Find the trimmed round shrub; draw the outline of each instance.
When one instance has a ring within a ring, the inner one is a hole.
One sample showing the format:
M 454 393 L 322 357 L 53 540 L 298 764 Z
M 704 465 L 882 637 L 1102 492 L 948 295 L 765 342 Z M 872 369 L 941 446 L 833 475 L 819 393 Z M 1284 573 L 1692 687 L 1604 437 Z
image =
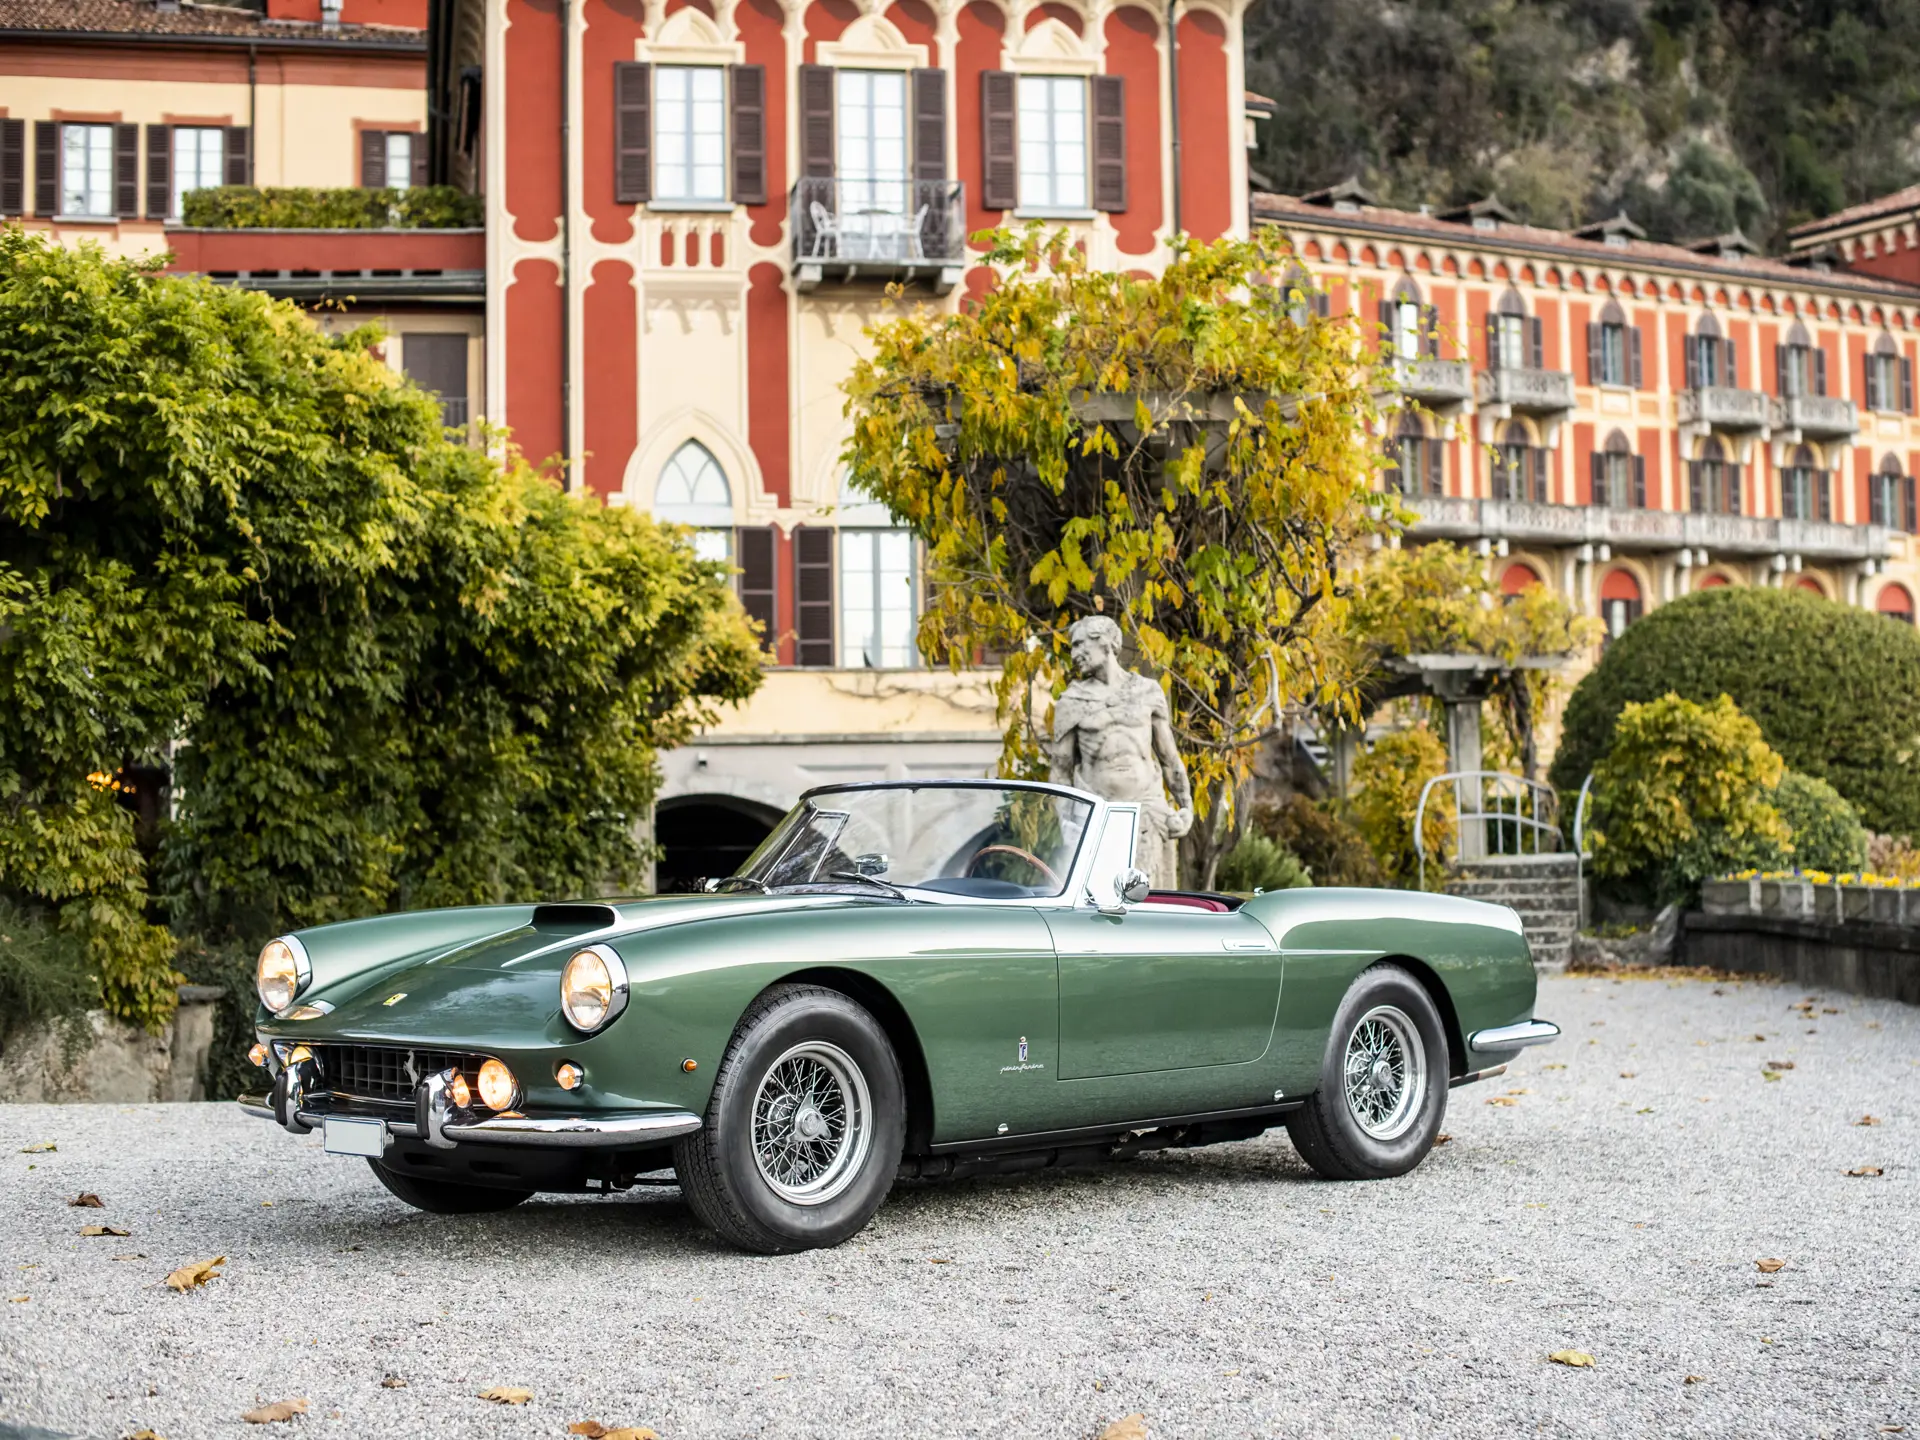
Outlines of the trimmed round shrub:
M 1563 794 L 1573 794 L 1612 745 L 1615 722 L 1624 706 L 1675 694 L 1705 705 L 1725 693 L 1758 724 L 1766 741 L 1792 769 L 1829 782 L 1873 831 L 1920 835 L 1920 633 L 1884 617 L 1795 590 L 1722 587 L 1690 595 L 1653 611 L 1618 638 L 1570 696 L 1550 777 Z
M 1857 812 L 1832 786 L 1815 777 L 1789 770 L 1768 799 L 1791 829 L 1789 862 L 1797 869 L 1839 873 L 1854 872 L 1867 868 L 1869 833 L 1860 823 Z

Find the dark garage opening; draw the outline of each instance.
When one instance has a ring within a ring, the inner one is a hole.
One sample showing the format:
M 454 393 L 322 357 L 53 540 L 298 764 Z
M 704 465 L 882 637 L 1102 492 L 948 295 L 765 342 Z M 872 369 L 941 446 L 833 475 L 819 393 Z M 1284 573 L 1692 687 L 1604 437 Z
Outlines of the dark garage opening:
M 772 809 L 728 796 L 698 795 L 663 800 L 656 806 L 654 835 L 663 852 L 656 866 L 656 890 L 661 893 L 697 890 L 704 879 L 735 873 L 781 817 Z

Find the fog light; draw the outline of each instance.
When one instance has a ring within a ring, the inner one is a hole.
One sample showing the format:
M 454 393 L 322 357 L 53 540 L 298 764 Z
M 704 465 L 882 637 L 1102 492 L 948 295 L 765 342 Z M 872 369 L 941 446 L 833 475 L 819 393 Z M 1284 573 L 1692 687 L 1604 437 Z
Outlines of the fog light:
M 456 1108 L 465 1109 L 471 1105 L 471 1092 L 464 1075 L 457 1074 L 447 1088 L 447 1092 L 450 1103 Z
M 257 1041 L 248 1052 L 248 1060 L 257 1067 L 263 1067 L 267 1064 L 268 1050 L 265 1044 Z
M 570 1091 L 577 1089 L 584 1082 L 584 1070 L 573 1062 L 563 1062 L 556 1067 L 555 1076 L 557 1083 L 564 1089 Z
M 517 1081 L 508 1067 L 497 1059 L 489 1058 L 483 1063 L 478 1076 L 478 1089 L 482 1101 L 490 1110 L 501 1111 L 512 1109 L 516 1101 L 518 1090 Z

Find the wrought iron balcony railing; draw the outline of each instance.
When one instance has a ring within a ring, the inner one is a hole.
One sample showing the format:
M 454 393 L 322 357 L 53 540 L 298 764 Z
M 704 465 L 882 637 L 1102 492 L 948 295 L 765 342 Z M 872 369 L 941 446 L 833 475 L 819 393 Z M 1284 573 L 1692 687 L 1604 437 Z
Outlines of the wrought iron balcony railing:
M 797 180 L 790 195 L 790 227 L 796 288 L 806 292 L 829 280 L 924 280 L 942 294 L 957 283 L 966 262 L 964 184 L 955 180 L 811 178 Z

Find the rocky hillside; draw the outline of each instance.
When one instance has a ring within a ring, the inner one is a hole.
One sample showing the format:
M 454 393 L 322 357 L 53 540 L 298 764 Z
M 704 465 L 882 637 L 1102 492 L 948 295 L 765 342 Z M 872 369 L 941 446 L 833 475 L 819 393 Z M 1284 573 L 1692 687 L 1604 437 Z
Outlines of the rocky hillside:
M 1296 194 L 1356 173 L 1387 203 L 1409 207 L 1466 200 L 1493 191 L 1528 220 L 1565 227 L 1624 208 L 1657 239 L 1685 239 L 1740 228 L 1761 245 L 1778 248 L 1788 226 L 1920 180 L 1920 0 L 1261 0 L 1247 19 L 1249 88 L 1279 103 L 1256 164 L 1271 188 Z

